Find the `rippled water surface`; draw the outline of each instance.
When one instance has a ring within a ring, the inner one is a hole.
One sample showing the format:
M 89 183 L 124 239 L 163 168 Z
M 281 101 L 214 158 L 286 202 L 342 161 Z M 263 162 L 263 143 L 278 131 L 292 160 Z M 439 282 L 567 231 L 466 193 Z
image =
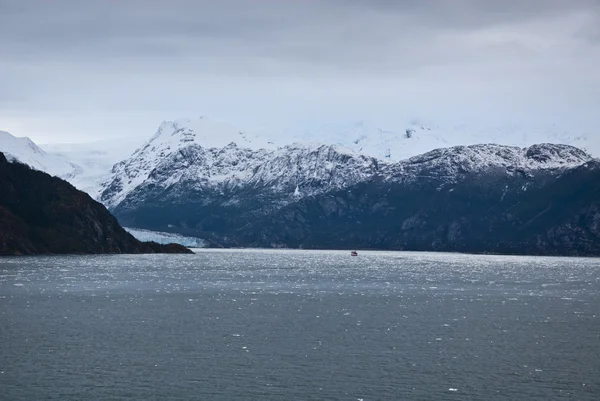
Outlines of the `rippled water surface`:
M 195 255 L 0 257 L 0 399 L 13 400 L 188 400 L 278 400 L 289 399 L 312 400 L 549 400 L 553 399 L 600 400 L 600 259 L 539 258 L 384 252 L 363 252 L 356 258 L 345 252 L 235 250 L 231 251 L 201 250 Z

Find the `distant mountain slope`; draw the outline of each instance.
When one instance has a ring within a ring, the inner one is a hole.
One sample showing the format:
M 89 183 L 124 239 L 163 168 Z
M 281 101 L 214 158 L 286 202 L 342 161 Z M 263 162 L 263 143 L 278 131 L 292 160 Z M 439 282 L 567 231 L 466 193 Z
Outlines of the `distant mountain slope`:
M 86 194 L 77 190 L 65 181 L 42 172 L 34 170 L 27 165 L 8 161 L 4 154 L 0 152 L 0 255 L 52 253 L 152 253 L 159 252 L 188 253 L 187 249 L 178 245 L 162 245 L 140 242 L 124 230 L 113 216 L 100 204 L 93 200 Z
M 47 153 L 26 137 L 16 137 L 5 131 L 0 131 L 0 152 L 4 153 L 6 158 L 17 160 L 33 168 L 67 180 L 72 178 L 80 172 L 80 167 L 71 162 Z
M 9 160 L 17 160 L 35 169 L 66 180 L 79 189 L 89 194 L 95 199 L 98 198 L 102 182 L 106 181 L 110 176 L 113 165 L 129 157 L 142 141 L 129 139 L 116 141 L 105 141 L 93 143 L 49 144 L 37 145 L 27 137 L 16 137 L 4 131 L 0 131 L 0 150 Z

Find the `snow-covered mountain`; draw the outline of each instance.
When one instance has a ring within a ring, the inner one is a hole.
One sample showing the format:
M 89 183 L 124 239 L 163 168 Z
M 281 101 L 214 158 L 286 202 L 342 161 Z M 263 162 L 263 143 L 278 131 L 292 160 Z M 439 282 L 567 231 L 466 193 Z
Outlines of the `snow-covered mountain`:
M 105 186 L 100 199 L 110 208 L 115 208 L 127 198 L 136 204 L 143 203 L 148 194 L 167 193 L 175 201 L 178 196 L 188 197 L 189 193 L 207 193 L 228 194 L 227 204 L 238 203 L 248 188 L 260 189 L 263 195 L 270 194 L 277 196 L 274 206 L 279 207 L 302 198 L 342 189 L 377 177 L 386 180 L 401 180 L 426 178 L 435 175 L 457 179 L 461 174 L 497 170 L 509 175 L 519 172 L 529 173 L 539 170 L 553 170 L 576 167 L 593 159 L 590 155 L 577 148 L 566 145 L 542 144 L 525 148 L 511 147 L 494 144 L 463 146 L 435 150 L 397 163 L 381 161 L 338 146 L 315 144 L 292 144 L 273 150 L 255 150 L 241 148 L 232 143 L 222 148 L 204 148 L 193 141 L 175 151 L 149 162 L 144 151 L 135 154 L 131 159 L 115 166 L 113 177 Z
M 28 137 L 16 137 L 5 131 L 0 131 L 0 151 L 4 153 L 9 160 L 13 159 L 28 165 L 33 168 L 67 180 L 71 179 L 78 175 L 82 170 L 78 165 L 69 161 L 48 153 L 43 150 L 34 143 Z
M 236 129 L 225 124 L 217 123 L 207 119 L 201 118 L 193 122 L 189 120 L 168 121 L 161 123 L 157 131 L 149 141 L 135 151 L 130 157 L 115 165 L 110 176 L 102 185 L 103 192 L 110 186 L 111 198 L 106 195 L 102 195 L 101 200 L 110 207 L 116 205 L 128 193 L 147 179 L 150 173 L 160 165 L 166 163 L 181 151 L 194 144 L 206 148 L 222 148 L 231 143 L 243 145 L 256 149 L 260 148 L 275 147 L 272 143 L 257 136 L 248 136 Z
M 111 177 L 103 183 L 101 200 L 113 208 L 132 191 L 143 183 L 149 183 L 159 179 L 147 181 L 151 174 L 168 174 L 169 166 L 176 166 L 181 175 L 164 181 L 166 186 L 180 179 L 192 180 L 193 176 L 200 182 L 214 182 L 221 181 L 226 185 L 238 185 L 248 179 L 264 182 L 273 181 L 269 174 L 279 178 L 279 186 L 283 185 L 282 174 L 295 175 L 296 171 L 288 171 L 289 167 L 297 164 L 304 174 L 323 178 L 328 172 L 327 167 L 339 172 L 339 167 L 334 168 L 330 159 L 322 157 L 324 153 L 330 152 L 360 157 L 372 164 L 381 165 L 392 163 L 429 152 L 435 149 L 494 142 L 522 148 L 553 139 L 558 143 L 591 143 L 586 137 L 572 136 L 556 131 L 521 131 L 514 127 L 502 129 L 470 132 L 464 127 L 454 127 L 448 131 L 428 127 L 415 121 L 396 131 L 375 128 L 364 123 L 359 123 L 344 127 L 328 127 L 320 130 L 289 132 L 280 137 L 266 134 L 248 134 L 226 124 L 215 122 L 205 117 L 195 120 L 180 120 L 163 122 L 153 137 L 130 157 L 114 167 Z M 303 168 L 299 160 L 307 157 L 306 166 L 316 163 L 321 169 Z M 193 144 L 204 152 L 185 152 Z M 249 172 L 255 169 L 261 173 L 249 178 Z M 202 162 L 189 163 L 189 157 L 196 158 Z M 364 178 L 372 173 L 360 172 Z M 302 193 L 302 185 L 298 184 L 298 193 Z M 282 163 L 285 158 L 296 161 Z M 289 145 L 289 140 L 295 140 L 294 145 Z M 349 180 L 349 186 L 357 180 Z M 479 158 L 484 158 L 482 149 Z M 191 165 L 184 168 L 182 163 Z
M 185 191 L 202 190 L 210 189 L 222 193 L 249 186 L 295 199 L 302 196 L 309 196 L 350 185 L 369 178 L 379 167 L 379 162 L 374 158 L 360 155 L 341 147 L 316 144 L 292 144 L 273 150 L 240 148 L 233 142 L 222 148 L 205 148 L 194 142 L 190 142 L 184 146 L 171 150 L 158 158 L 149 157 L 155 147 L 144 148 L 130 159 L 115 166 L 113 178 L 105 184 L 101 199 L 109 208 L 116 207 L 134 191 L 140 191 L 148 187 L 165 189 L 185 186 Z M 229 202 L 236 202 L 236 197 L 232 197 Z
M 588 226 L 589 218 L 600 219 L 594 208 L 597 192 L 589 185 L 597 180 L 599 162 L 582 150 L 568 145 L 540 144 L 524 148 L 491 144 L 438 149 L 398 162 L 379 160 L 336 145 L 294 144 L 272 149 L 243 148 L 231 143 L 223 147 L 206 148 L 198 144 L 192 131 L 186 132 L 184 141 L 178 134 L 162 132 L 130 159 L 115 166 L 113 179 L 106 184 L 101 198 L 123 225 L 204 238 L 216 246 L 276 246 L 343 247 L 357 241 L 367 247 L 403 249 L 408 244 L 414 249 L 526 252 L 573 254 L 594 254 L 600 250 L 595 244 L 597 228 Z M 534 242 L 518 230 L 534 223 L 540 239 Z M 560 248 L 548 243 L 556 234 L 554 230 L 562 232 Z M 500 242 L 490 243 L 482 242 L 491 228 L 498 231 L 492 236 Z M 553 208 L 558 211 L 541 219 L 537 218 Z M 515 229 L 522 238 L 516 242 L 512 238 Z M 578 234 L 590 231 L 580 244 Z M 493 228 L 484 222 L 490 218 Z
M 433 174 L 443 175 L 457 180 L 460 175 L 480 173 L 492 170 L 510 176 L 518 172 L 525 174 L 532 174 L 537 171 L 559 171 L 579 166 L 593 160 L 591 156 L 578 148 L 567 145 L 558 145 L 545 143 L 523 148 L 493 144 L 484 144 L 437 149 L 395 164 L 399 175 L 414 178 L 427 177 Z
M 279 177 L 279 185 L 287 186 L 281 174 L 297 174 L 286 171 L 290 164 L 285 159 L 298 160 L 308 157 L 305 163 L 317 163 L 318 169 L 305 168 L 298 162 L 298 167 L 306 177 L 325 177 L 329 170 L 340 171 L 334 161 L 322 156 L 328 152 L 355 157 L 361 157 L 369 163 L 381 166 L 418 156 L 437 149 L 488 143 L 495 143 L 522 148 L 526 148 L 536 143 L 550 142 L 574 145 L 594 154 L 600 154 L 600 139 L 589 135 L 574 135 L 552 126 L 542 129 L 507 127 L 482 129 L 463 126 L 429 126 L 415 120 L 391 129 L 383 129 L 371 124 L 362 122 L 340 126 L 323 126 L 300 130 L 289 130 L 278 135 L 274 133 L 249 133 L 224 123 L 202 117 L 194 120 L 184 119 L 163 122 L 150 140 L 141 146 L 138 139 L 132 139 L 84 144 L 49 144 L 38 147 L 26 138 L 19 139 L 3 132 L 0 142 L 7 153 L 33 167 L 67 179 L 76 187 L 103 201 L 110 207 L 114 207 L 136 188 L 146 182 L 153 172 L 165 174 L 170 163 L 181 163 L 187 148 L 193 144 L 204 150 L 202 155 L 195 155 L 203 160 L 201 169 L 196 162 L 192 169 L 169 180 L 190 179 L 195 175 L 199 181 L 222 181 L 224 185 L 238 184 L 248 179 L 248 172 L 258 168 L 263 182 L 272 182 L 272 177 Z M 306 190 L 300 185 L 292 190 L 297 196 L 303 193 L 314 194 L 313 190 Z M 361 171 L 362 176 L 370 175 Z M 349 185 L 357 180 L 349 180 Z
M 580 164 L 591 158 L 587 153 L 567 145 L 541 145 L 526 147 L 495 145 L 458 146 L 432 150 L 433 144 L 450 139 L 451 135 L 441 137 L 431 129 L 423 126 L 407 128 L 403 134 L 380 130 L 367 136 L 365 125 L 355 126 L 353 130 L 333 138 L 338 140 L 338 144 L 323 144 L 329 138 L 324 135 L 315 142 L 301 142 L 282 146 L 277 139 L 266 136 L 246 134 L 232 127 L 203 118 L 194 121 L 184 120 L 162 123 L 154 136 L 127 159 L 115 165 L 110 178 L 102 184 L 100 199 L 110 208 L 115 208 L 133 192 L 143 193 L 145 187 L 167 191 L 177 187 L 181 191 L 211 190 L 220 193 L 232 193 L 231 203 L 238 201 L 231 189 L 246 187 L 260 188 L 269 193 L 277 193 L 279 206 L 299 197 L 314 195 L 343 188 L 370 179 L 374 176 L 393 177 L 413 169 L 411 176 L 421 174 L 430 163 L 438 163 L 433 169 L 446 171 L 451 175 L 464 170 L 486 169 L 499 167 L 510 170 L 555 168 Z M 391 154 L 412 155 L 409 159 L 398 161 Z M 427 151 L 419 156 L 412 153 L 421 147 Z M 527 138 L 513 139 L 517 142 L 526 142 Z
M 273 141 L 255 136 L 244 135 L 237 130 L 221 125 L 216 126 L 208 120 L 202 119 L 191 125 L 178 122 L 163 123 L 155 135 L 129 158 L 114 166 L 111 177 L 103 184 L 100 200 L 118 214 L 144 207 L 158 201 L 165 207 L 177 208 L 180 204 L 203 206 L 210 205 L 229 208 L 244 207 L 251 214 L 266 214 L 305 198 L 337 191 L 374 180 L 398 182 L 444 178 L 445 182 L 460 180 L 463 175 L 494 170 L 508 176 L 516 174 L 534 175 L 536 171 L 570 169 L 592 160 L 591 156 L 580 149 L 567 145 L 541 144 L 525 148 L 492 144 L 453 147 L 433 150 L 418 156 L 396 162 L 389 158 L 381 160 L 339 145 L 326 145 L 318 143 L 297 143 L 278 147 Z M 212 136 L 213 129 L 218 129 L 219 135 Z M 240 146 L 235 141 L 245 144 Z
M 317 183 L 327 177 L 335 186 L 350 185 L 359 177 L 337 175 L 342 165 L 352 158 L 357 163 L 368 166 L 377 165 L 376 159 L 356 154 L 347 148 L 316 143 L 292 144 L 277 148 L 275 142 L 257 135 L 251 136 L 222 124 L 217 124 L 206 119 L 200 119 L 192 125 L 175 122 L 164 122 L 149 142 L 139 149 L 128 159 L 114 166 L 112 178 L 104 184 L 101 199 L 108 207 L 115 207 L 132 191 L 142 185 L 153 185 L 168 186 L 180 182 L 195 183 L 216 188 L 228 188 L 249 184 L 267 186 L 276 191 L 286 190 L 293 194 L 315 194 Z

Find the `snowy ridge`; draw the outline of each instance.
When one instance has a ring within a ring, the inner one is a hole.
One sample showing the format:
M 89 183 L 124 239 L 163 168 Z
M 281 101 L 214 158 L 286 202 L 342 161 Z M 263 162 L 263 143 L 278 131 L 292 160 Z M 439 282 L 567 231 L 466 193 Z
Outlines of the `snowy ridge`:
M 369 178 L 378 170 L 379 163 L 376 159 L 356 154 L 346 148 L 316 144 L 292 144 L 274 150 L 241 148 L 232 143 L 222 148 L 205 148 L 195 143 L 191 143 L 157 161 L 138 160 L 144 156 L 136 153 L 130 161 L 120 164 L 113 180 L 106 185 L 101 200 L 109 207 L 115 207 L 135 189 L 141 186 L 148 186 L 165 189 L 180 185 L 189 190 L 197 190 L 209 188 L 219 191 L 227 191 L 243 187 L 264 188 L 271 192 L 281 194 L 290 198 L 301 196 L 310 196 L 330 190 L 343 188 Z M 148 170 L 150 165 L 155 165 L 154 169 Z
M 493 144 L 462 146 L 434 150 L 399 163 L 406 171 L 428 171 L 433 170 L 442 171 L 447 175 L 452 175 L 456 176 L 462 173 L 471 173 L 479 171 L 484 171 L 491 168 L 502 169 L 509 174 L 515 170 L 548 170 L 575 167 L 592 160 L 591 156 L 580 149 L 567 145 L 541 144 L 533 145 L 527 148 L 523 148 Z
M 71 179 L 81 172 L 81 168 L 75 164 L 53 155 L 47 153 L 26 137 L 16 137 L 5 131 L 0 131 L 0 151 L 4 153 L 9 160 L 13 159 L 28 165 L 33 168 L 67 180 Z

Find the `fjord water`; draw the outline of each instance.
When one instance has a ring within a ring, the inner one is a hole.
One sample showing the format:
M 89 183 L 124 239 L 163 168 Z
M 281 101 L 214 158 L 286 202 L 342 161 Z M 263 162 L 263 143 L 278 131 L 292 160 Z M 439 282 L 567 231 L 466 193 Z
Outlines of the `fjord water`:
M 185 400 L 189 399 L 256 400 L 386 400 L 399 399 L 464 400 L 566 399 L 595 400 L 600 398 L 600 259 L 516 257 L 394 252 L 362 252 L 355 258 L 345 251 L 203 250 L 194 255 L 76 256 L 14 257 L 0 259 L 0 400 L 84 400 L 109 399 L 140 400 Z

